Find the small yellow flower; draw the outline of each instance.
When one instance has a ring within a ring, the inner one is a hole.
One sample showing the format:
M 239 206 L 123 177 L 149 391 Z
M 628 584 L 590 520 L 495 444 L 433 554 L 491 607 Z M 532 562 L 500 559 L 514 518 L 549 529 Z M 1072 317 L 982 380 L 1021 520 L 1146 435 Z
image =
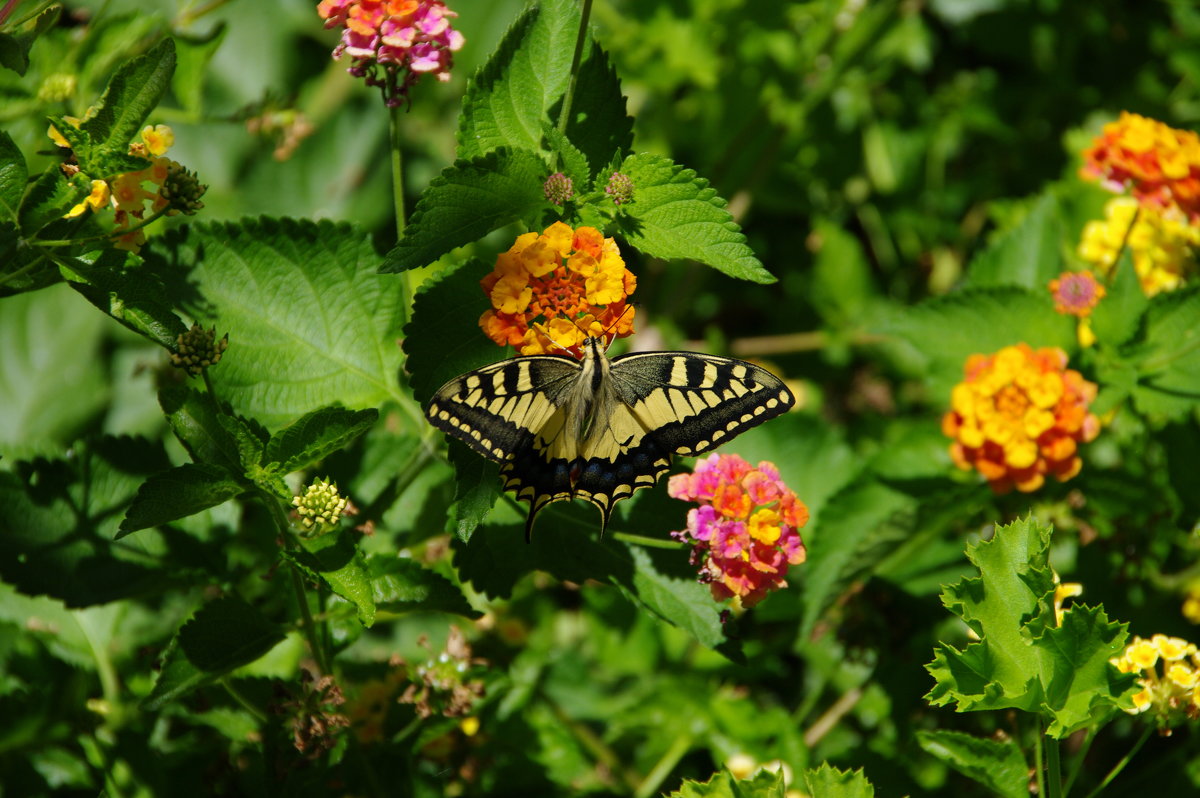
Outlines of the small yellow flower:
M 74 218 L 80 216 L 89 208 L 95 213 L 107 206 L 111 195 L 109 184 L 103 180 L 92 180 L 91 185 L 91 191 L 88 197 L 70 209 L 64 218 Z
M 150 154 L 154 156 L 162 156 L 174 143 L 174 133 L 169 126 L 160 124 L 155 126 L 146 126 L 140 133 L 141 138 Z
M 1103 275 L 1110 276 L 1123 247 L 1128 245 L 1142 290 L 1148 296 L 1177 289 L 1197 273 L 1197 261 L 1200 256 L 1200 226 L 1190 223 L 1187 217 L 1173 208 L 1139 207 L 1137 201 L 1129 197 L 1119 197 L 1108 201 L 1105 207 L 1105 220 L 1090 222 L 1085 226 L 1078 249 L 1079 255 Z

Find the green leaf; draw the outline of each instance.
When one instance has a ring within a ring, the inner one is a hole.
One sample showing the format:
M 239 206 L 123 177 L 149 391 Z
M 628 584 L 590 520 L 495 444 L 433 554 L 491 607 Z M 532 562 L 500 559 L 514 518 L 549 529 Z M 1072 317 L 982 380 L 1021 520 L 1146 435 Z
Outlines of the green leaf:
M 881 323 L 880 331 L 906 338 L 926 360 L 926 377 L 930 394 L 948 404 L 952 387 L 963 379 L 963 369 L 967 358 L 973 353 L 992 354 L 1007 346 L 1023 342 L 1035 347 L 1056 346 L 1068 352 L 1075 351 L 1075 318 L 1055 313 L 1048 291 L 1036 292 L 1018 288 L 985 288 L 966 290 L 924 302 L 917 306 L 897 311 Z
M 210 394 L 181 386 L 166 386 L 159 392 L 159 402 L 170 426 L 193 460 L 197 462 L 214 464 L 234 473 L 243 473 L 245 469 L 242 458 L 242 448 L 223 422 L 224 416 Z
M 1134 267 L 1130 249 L 1126 248 L 1115 266 L 1115 273 L 1106 290 L 1106 294 L 1092 313 L 1092 328 L 1098 339 L 1103 345 L 1115 347 L 1126 343 L 1138 330 L 1142 316 L 1149 303 L 1142 289 Z
M 57 164 L 52 164 L 31 185 L 20 207 L 20 228 L 25 235 L 31 236 L 50 223 L 60 220 L 82 196 L 86 196 L 86 192 L 79 190 L 65 177 Z
M 540 152 L 543 121 L 557 122 L 548 115 L 549 108 L 565 93 L 570 74 L 570 67 L 579 25 L 579 11 L 576 4 L 567 0 L 549 0 L 529 9 L 515 22 L 489 60 L 470 81 L 465 94 L 457 134 L 459 158 L 471 159 L 504 147 Z
M 430 183 L 417 203 L 401 239 L 385 258 L 380 273 L 393 273 L 428 265 L 453 249 L 476 241 L 492 231 L 514 222 L 547 205 L 542 186 L 550 171 L 539 156 L 530 151 L 502 148 L 470 160 L 458 160 Z
M 0 218 L 14 223 L 18 222 L 18 209 L 25 191 L 28 174 L 26 163 L 23 154 L 9 135 L 5 131 L 0 131 Z
M 4 353 L 0 360 L 0 449 L 10 453 L 27 449 L 50 450 L 66 445 L 103 407 L 108 399 L 108 384 L 100 352 L 103 317 L 87 308 L 66 286 L 55 286 L 41 291 L 5 298 L 0 316 L 0 341 L 4 341 Z
M 340 407 L 326 407 L 307 414 L 272 437 L 266 448 L 265 459 L 266 463 L 280 463 L 280 473 L 289 473 L 303 469 L 346 447 L 371 427 L 379 417 L 376 409 L 353 411 Z
M 255 422 L 241 417 L 221 413 L 214 418 L 236 446 L 238 462 L 244 475 L 255 481 L 268 472 L 262 466 L 270 436 L 268 432 Z M 290 499 L 292 494 L 288 491 L 284 494 Z
M 500 360 L 510 352 L 507 348 L 501 349 L 481 332 L 477 321 L 491 303 L 480 287 L 480 281 L 490 270 L 481 260 L 474 259 L 442 275 L 438 280 L 424 282 L 415 297 L 411 321 L 404 329 L 403 349 L 406 355 L 406 367 L 410 375 L 409 384 L 416 399 L 424 405 L 447 381 L 465 372 Z
M 581 64 L 571 111 L 566 130 L 567 137 L 587 158 L 593 175 L 604 167 L 629 153 L 633 140 L 633 119 L 626 114 L 626 103 L 617 74 L 606 53 L 598 44 L 592 42 Z M 557 119 L 558 104 L 552 110 L 552 115 Z
M 56 24 L 63 7 L 56 4 L 45 9 L 34 19 L 26 23 L 15 33 L 0 33 L 0 66 L 10 69 L 23 77 L 29 65 L 29 53 L 36 39 Z
M 226 23 L 222 21 L 214 26 L 210 32 L 202 36 L 187 36 L 175 32 L 174 36 L 177 50 L 177 65 L 171 83 L 173 93 L 183 109 L 194 116 L 199 117 L 203 109 L 203 98 L 206 72 L 217 50 L 223 41 L 228 30 Z
M 874 798 L 874 788 L 867 779 L 861 768 L 855 771 L 841 771 L 825 762 L 818 769 L 811 769 L 803 771 L 803 779 L 812 798 Z
M 393 613 L 425 611 L 436 611 L 456 614 L 471 618 L 478 618 L 483 614 L 472 608 L 460 590 L 446 578 L 409 559 L 375 556 L 368 559 L 368 571 L 370 575 L 373 599 L 378 610 Z
M 861 326 L 870 302 L 875 298 L 874 278 L 861 243 L 841 226 L 825 219 L 814 225 L 813 236 L 822 243 L 815 257 L 811 302 L 826 322 L 834 327 Z
M 946 730 L 918 730 L 916 739 L 924 750 L 985 787 L 1006 798 L 1029 798 L 1029 769 L 1017 744 L 1011 739 L 1002 740 L 982 738 L 956 731 Z
M 1047 725 L 1046 733 L 1057 738 L 1096 723 L 1123 705 L 1135 687 L 1135 674 L 1121 674 L 1107 661 L 1121 652 L 1127 635 L 1124 625 L 1109 622 L 1102 609 L 1075 605 L 1064 612 L 1061 626 L 1057 625 L 1053 603 L 1055 583 L 1048 560 L 1051 529 L 1029 518 L 996 529 L 991 540 L 968 546 L 967 557 L 979 570 L 981 576 L 965 578 L 945 588 L 941 597 L 945 606 L 965 621 L 980 638 L 960 651 L 944 642 L 937 645 L 935 660 L 926 667 L 937 682 L 926 698 L 937 707 L 954 703 L 958 712 L 1015 708 L 1039 714 Z
M 355 545 L 352 534 L 345 531 L 338 531 L 312 538 L 301 538 L 302 551 L 290 553 L 296 562 L 325 581 L 334 592 L 355 606 L 360 622 L 368 628 L 374 624 L 376 610 L 371 577 L 362 556 Z
M 238 598 L 223 597 L 207 604 L 198 611 L 193 618 L 183 625 L 167 650 L 159 677 L 151 693 L 141 704 L 145 711 L 155 711 L 199 687 L 212 682 L 236 668 L 259 659 L 285 638 L 280 628 L 263 617 L 255 607 Z
M 448 459 L 455 471 L 455 489 L 453 513 L 453 534 L 462 541 L 467 541 L 490 512 L 501 494 L 501 482 L 499 474 L 499 465 L 480 456 L 460 441 L 448 440 Z
M 232 473 L 219 466 L 201 463 L 182 465 L 151 477 L 139 489 L 121 523 L 117 540 L 135 531 L 168 523 L 218 505 L 241 494 L 246 488 Z
M 559 163 L 559 170 L 573 181 L 573 186 L 577 195 L 587 188 L 589 183 L 590 175 L 587 157 L 563 134 L 547 122 L 544 132 L 550 151 L 558 157 L 552 158 L 551 163 Z
M 851 582 L 870 573 L 881 560 L 905 540 L 913 528 L 918 503 L 914 498 L 884 485 L 870 482 L 855 483 L 828 501 L 818 522 L 800 530 L 807 546 L 807 564 L 798 567 L 805 569 L 803 617 L 800 630 L 801 638 L 809 635 L 816 623 Z
M 650 256 L 666 259 L 690 259 L 713 267 L 730 276 L 759 283 L 771 283 L 776 280 L 762 265 L 745 242 L 746 238 L 725 208 L 725 201 L 694 171 L 675 164 L 669 158 L 648 154 L 639 154 L 626 157 L 619 170 L 629 176 L 634 186 L 634 201 L 622 207 L 623 213 L 617 218 L 621 234 L 635 248 Z
M 1017 225 L 998 236 L 987 249 L 972 260 L 968 269 L 966 285 L 972 288 L 995 286 L 1019 286 L 1035 292 L 1047 292 L 1049 282 L 1060 274 L 1063 266 L 1059 246 L 1063 234 L 1057 198 L 1053 194 L 1047 193 L 1040 196 Z
M 164 300 L 165 288 L 156 276 L 136 263 L 137 259 L 120 250 L 103 249 L 78 258 L 66 258 L 60 268 L 71 286 L 99 309 L 127 328 L 172 351 L 176 349 L 178 336 L 186 331 L 187 327 L 175 313 L 170 303 Z
M 171 466 L 160 444 L 126 437 L 100 439 L 89 444 L 75 444 L 68 459 L 17 461 L 13 471 L 0 473 L 0 577 L 26 595 L 46 595 L 61 599 L 70 607 L 83 607 L 151 593 L 164 588 L 170 575 L 163 569 L 147 567 L 144 557 L 122 544 L 114 544 L 118 523 L 138 487 L 150 476 Z
M 1192 412 L 1200 402 L 1200 329 L 1195 322 L 1200 316 L 1200 288 L 1194 287 L 1154 297 L 1145 313 L 1142 336 L 1124 352 L 1126 361 L 1137 369 L 1139 378 L 1133 393 L 1134 404 L 1141 413 L 1177 420 Z
M 722 770 L 714 775 L 709 781 L 702 783 L 690 780 L 684 780 L 679 789 L 670 793 L 668 798 L 784 798 L 787 790 L 783 772 L 773 773 L 761 769 L 748 779 L 737 780 L 728 770 Z M 814 793 L 814 798 L 822 798 L 821 794 Z
M 340 403 L 352 409 L 378 406 L 387 398 L 399 398 L 397 378 L 401 357 L 397 344 L 404 308 L 399 283 L 373 274 L 377 259 L 367 237 L 342 224 L 261 219 L 183 228 L 157 240 L 143 252 L 160 274 L 181 272 L 190 265 L 189 284 L 168 283 L 199 323 L 230 334 L 229 350 L 209 374 L 220 396 L 242 414 L 277 429 L 318 408 Z
M 172 38 L 166 37 L 143 55 L 134 58 L 121 65 L 111 79 L 103 95 L 93 106 L 96 113 L 81 124 L 82 130 L 89 134 L 96 149 L 97 157 L 127 154 L 129 145 L 136 137 L 150 113 L 155 109 L 169 87 L 175 67 L 175 45 Z M 86 165 L 83 171 L 91 173 Z

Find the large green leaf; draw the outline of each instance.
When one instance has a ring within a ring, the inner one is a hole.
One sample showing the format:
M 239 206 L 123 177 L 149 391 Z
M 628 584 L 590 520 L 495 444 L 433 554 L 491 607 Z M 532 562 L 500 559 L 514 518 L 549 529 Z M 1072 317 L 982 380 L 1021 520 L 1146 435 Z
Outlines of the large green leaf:
M 60 269 L 72 287 L 102 311 L 127 328 L 172 351 L 176 349 L 178 336 L 188 329 L 164 297 L 164 287 L 157 277 L 135 263 L 137 259 L 120 250 L 106 249 L 75 258 L 64 258 Z
M 28 176 L 28 171 L 23 154 L 9 135 L 5 131 L 0 131 L 0 219 L 14 224 L 18 222 L 18 208 L 25 190 Z
M 135 531 L 168 523 L 220 504 L 241 494 L 246 488 L 232 473 L 219 466 L 208 464 L 184 464 L 149 478 L 139 489 L 121 523 L 118 539 Z
M 960 772 L 1005 798 L 1029 798 L 1029 768 L 1017 744 L 1011 739 L 992 739 L 976 737 L 959 731 L 939 729 L 917 731 L 917 738 L 922 748 Z
M 0 67 L 5 67 L 23 76 L 28 68 L 30 51 L 37 38 L 55 25 L 62 11 L 62 6 L 55 4 L 43 10 L 38 16 L 22 25 L 21 28 L 12 33 L 0 33 Z
M 1142 336 L 1125 351 L 1126 361 L 1135 367 L 1138 373 L 1138 380 L 1133 392 L 1134 401 L 1139 411 L 1148 415 L 1180 419 L 1200 405 L 1200 327 L 1196 324 L 1200 316 L 1200 288 L 1189 289 L 1156 296 L 1145 312 Z
M 378 411 L 374 409 L 354 411 L 339 407 L 330 407 L 317 410 L 304 416 L 272 437 L 264 453 L 265 463 L 278 463 L 280 472 L 285 474 L 305 468 L 347 446 L 370 428 L 378 418 Z
M 645 254 L 664 259 L 689 259 L 711 266 L 730 276 L 759 283 L 770 283 L 776 280 L 762 265 L 746 243 L 746 238 L 725 208 L 726 203 L 696 172 L 676 164 L 666 157 L 648 154 L 638 154 L 627 157 L 619 169 L 630 178 L 634 187 L 634 201 L 622 207 L 623 212 L 618 221 L 620 234 L 634 247 Z
M 376 607 L 371 576 L 368 571 L 365 561 L 355 545 L 352 533 L 339 531 L 312 538 L 301 538 L 302 551 L 290 552 L 289 557 L 313 576 L 325 581 L 335 593 L 355 606 L 360 621 L 368 628 L 375 622 Z
M 367 563 L 371 581 L 372 594 L 377 608 L 382 612 L 399 613 L 425 611 L 436 611 L 452 613 L 472 618 L 480 617 L 482 613 L 472 608 L 460 590 L 446 578 L 409 559 L 376 556 L 369 559 Z
M 210 373 L 220 399 L 229 401 L 237 412 L 277 429 L 319 408 L 340 403 L 352 409 L 373 407 L 400 395 L 396 377 L 401 360 L 398 342 L 404 310 L 399 283 L 373 274 L 377 259 L 366 237 L 343 224 L 261 219 L 222 224 L 204 224 L 181 229 L 147 247 L 146 254 L 161 274 L 191 270 L 187 285 L 177 280 L 167 284 L 200 323 L 230 335 L 229 349 Z
M 1127 248 L 1115 265 L 1115 272 L 1106 290 L 1106 295 L 1092 313 L 1092 326 L 1100 345 L 1115 347 L 1125 343 L 1139 330 L 1139 324 L 1148 303 L 1135 270 L 1131 251 Z
M 1034 291 L 1046 292 L 1050 281 L 1062 272 L 1062 259 L 1059 249 L 1062 233 L 1057 199 L 1053 194 L 1045 193 L 1033 204 L 1019 224 L 999 235 L 987 249 L 972 260 L 968 268 L 966 285 L 973 288 L 992 286 L 1018 286 Z
M 549 206 L 543 192 L 543 181 L 551 172 L 539 156 L 528 150 L 501 148 L 470 160 L 457 160 L 429 184 L 415 207 L 401 239 L 387 255 L 379 271 L 386 273 L 397 272 L 428 265 L 452 249 L 474 242 L 492 231 L 521 219 L 536 209 Z
M 172 38 L 166 37 L 143 55 L 133 58 L 121 66 L 113 76 L 101 98 L 93 106 L 96 112 L 81 125 L 82 130 L 90 135 L 98 158 L 126 155 L 130 141 L 134 140 L 149 115 L 157 106 L 169 87 L 175 67 L 175 46 Z M 108 174 L 101 165 L 93 169 L 82 163 L 85 172 L 92 174 Z

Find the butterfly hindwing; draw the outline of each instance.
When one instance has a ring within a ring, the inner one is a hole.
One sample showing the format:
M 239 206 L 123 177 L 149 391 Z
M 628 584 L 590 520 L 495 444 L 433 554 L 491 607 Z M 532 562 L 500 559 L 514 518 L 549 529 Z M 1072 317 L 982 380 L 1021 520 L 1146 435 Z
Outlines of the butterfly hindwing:
M 529 504 L 527 538 L 538 512 L 551 502 L 579 498 L 595 504 L 602 513 L 602 533 L 615 503 L 642 488 L 652 486 L 669 469 L 671 454 L 699 455 L 787 409 L 795 400 L 780 380 L 762 368 L 739 360 L 686 352 L 632 353 L 608 361 L 599 339 L 586 340 L 583 361 L 552 355 L 523 357 L 488 366 L 453 379 L 437 392 L 425 411 L 434 426 L 463 440 L 481 455 L 501 463 L 504 488 Z

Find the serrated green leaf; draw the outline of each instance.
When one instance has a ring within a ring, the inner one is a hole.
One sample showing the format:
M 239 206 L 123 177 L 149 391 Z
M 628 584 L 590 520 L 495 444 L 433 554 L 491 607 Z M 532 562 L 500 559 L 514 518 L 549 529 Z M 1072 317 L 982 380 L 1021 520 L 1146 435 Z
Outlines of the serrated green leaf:
M 1093 311 L 1091 318 L 1093 330 L 1097 338 L 1103 345 L 1115 347 L 1124 344 L 1137 332 L 1142 315 L 1149 303 L 1142 289 L 1134 267 L 1131 250 L 1126 248 L 1114 268 L 1115 272 L 1104 297 Z
M 248 475 L 263 463 L 263 458 L 270 436 L 268 432 L 251 420 L 222 413 L 216 416 L 216 420 L 237 448 L 239 463 L 244 474 Z
M 373 626 L 376 610 L 371 577 L 350 533 L 339 531 L 312 538 L 301 538 L 302 551 L 291 553 L 296 561 L 325 581 L 334 592 L 355 606 L 360 622 L 367 627 Z
M 219 466 L 199 463 L 182 465 L 151 477 L 139 489 L 121 523 L 117 539 L 139 530 L 168 523 L 218 505 L 242 493 L 246 487 L 236 479 L 236 475 Z
M 1034 291 L 1046 291 L 1049 282 L 1062 272 L 1062 260 L 1058 245 L 1062 238 L 1062 229 L 1057 197 L 1048 193 L 1039 197 L 1019 224 L 999 236 L 987 249 L 972 260 L 968 269 L 966 285 L 972 288 L 995 286 L 1018 286 Z
M 173 93 L 184 110 L 198 118 L 203 109 L 203 93 L 206 71 L 213 57 L 223 41 L 228 29 L 225 21 L 220 21 L 206 35 L 194 37 L 174 33 L 177 51 L 177 66 L 171 80 Z
M 92 417 L 98 413 L 108 399 L 108 386 L 99 350 L 103 316 L 90 310 L 65 286 L 55 286 L 41 291 L 5 298 L 0 316 L 0 340 L 5 343 L 0 365 L 0 448 L 12 453 L 27 450 L 55 450 L 67 444 Z M 72 390 L 63 390 L 63 385 L 70 385 Z
M 157 277 L 135 263 L 136 259 L 121 250 L 104 249 L 76 258 L 63 258 L 59 268 L 72 287 L 102 311 L 127 328 L 172 351 L 176 348 L 178 336 L 188 328 L 164 299 L 165 289 Z
M 555 127 L 547 123 L 544 130 L 544 135 L 549 145 L 550 151 L 556 155 L 557 159 L 550 162 L 559 164 L 559 170 L 573 181 L 573 185 L 577 194 L 588 185 L 590 176 L 589 167 L 586 156 L 564 134 L 559 132 Z
M 169 577 L 165 569 L 148 567 L 142 557 L 113 541 L 122 512 L 142 482 L 150 476 L 171 466 L 160 444 L 126 437 L 100 439 L 89 444 L 75 444 L 68 459 L 15 462 L 15 472 L 0 472 L 0 577 L 27 595 L 46 595 L 61 599 L 70 607 L 92 606 L 161 590 Z
M 151 693 L 141 704 L 145 711 L 155 711 L 199 687 L 214 681 L 238 667 L 259 659 L 285 638 L 280 628 L 263 617 L 253 606 L 238 598 L 224 597 L 206 604 L 179 631 L 166 652 L 160 674 Z
M 1018 746 L 1011 739 L 1001 740 L 982 738 L 953 730 L 918 730 L 917 739 L 923 749 L 965 775 L 1005 798 L 1029 798 L 1029 768 Z
M 32 236 L 48 224 L 62 219 L 63 215 L 86 193 L 78 189 L 65 177 L 57 164 L 47 168 L 31 185 L 20 207 L 20 228 L 25 235 Z
M 241 450 L 237 441 L 222 422 L 223 415 L 210 394 L 180 386 L 166 386 L 159 392 L 159 403 L 173 431 L 194 461 L 215 464 L 235 473 L 242 473 L 244 469 Z
M 424 611 L 436 611 L 456 614 L 471 618 L 478 618 L 483 614 L 472 608 L 460 590 L 446 578 L 423 567 L 414 561 L 393 557 L 376 557 L 368 559 L 368 565 L 374 601 L 378 610 L 393 613 Z
M 220 397 L 242 415 L 254 418 L 270 428 L 279 428 L 316 409 L 338 403 L 353 409 L 377 406 L 389 398 L 401 398 L 396 378 L 401 359 L 397 341 L 405 310 L 399 284 L 373 274 L 377 259 L 367 237 L 342 224 L 261 219 L 181 228 L 151 244 L 142 252 L 161 274 L 191 268 L 190 285 L 173 289 L 198 322 L 229 334 L 230 346 L 219 364 L 208 371 Z
M 478 318 L 491 304 L 480 287 L 480 280 L 491 270 L 480 260 L 471 260 L 437 279 L 424 284 L 415 296 L 411 322 L 405 327 L 403 347 L 406 355 L 406 366 L 410 376 L 409 384 L 416 399 L 423 404 L 447 381 L 465 372 L 503 359 L 510 350 L 499 348 L 482 333 L 478 325 Z
M 165 37 L 147 52 L 122 64 L 110 80 L 102 96 L 93 106 L 95 113 L 81 124 L 81 129 L 89 134 L 96 149 L 95 156 L 125 154 L 149 115 L 157 106 L 169 87 L 175 67 L 175 45 L 172 37 Z
M 444 170 L 424 191 L 411 216 L 401 239 L 385 258 L 380 273 L 393 273 L 428 265 L 452 249 L 474 242 L 492 231 L 516 221 L 540 208 L 548 206 L 542 186 L 550 171 L 539 156 L 530 151 L 501 148 L 471 160 L 460 160 Z
M 85 174 L 99 178 L 107 175 L 103 172 L 84 167 L 92 167 L 92 153 L 94 146 L 90 133 L 67 120 L 65 116 L 59 115 L 52 115 L 48 117 L 49 123 L 65 140 L 81 166 Z
M 804 607 L 800 636 L 806 637 L 823 614 L 838 597 L 843 588 L 855 579 L 867 574 L 911 532 L 917 508 L 917 501 L 911 496 L 878 483 L 855 483 L 830 499 L 823 509 L 819 523 L 801 530 L 807 546 L 807 563 L 819 563 L 820 567 L 799 566 L 807 569 L 803 595 Z
M 28 178 L 28 171 L 23 154 L 9 135 L 5 131 L 0 131 L 0 219 L 14 223 L 18 222 L 18 211 Z
M 592 41 L 581 64 L 571 111 L 566 130 L 567 137 L 586 157 L 593 175 L 606 165 L 627 155 L 632 145 L 633 137 L 633 119 L 626 114 L 626 103 L 617 74 L 606 53 L 597 43 Z M 557 106 L 552 109 L 552 115 L 557 117 Z
M 266 448 L 265 457 L 267 463 L 279 463 L 281 473 L 289 473 L 303 469 L 346 447 L 371 427 L 378 418 L 378 411 L 374 409 L 355 411 L 337 406 L 322 408 L 305 415 L 272 437 Z
M 26 23 L 15 33 L 0 33 L 0 66 L 10 69 L 23 77 L 29 65 L 29 53 L 36 39 L 56 24 L 62 10 L 62 5 L 53 5 L 44 10 L 34 19 Z
M 917 306 L 897 311 L 880 324 L 879 331 L 900 336 L 911 342 L 927 362 L 926 375 L 930 393 L 948 404 L 952 387 L 962 381 L 965 362 L 972 353 L 991 354 L 1007 346 L 1024 342 L 1035 348 L 1053 345 L 1071 353 L 1076 347 L 1075 319 L 1054 312 L 1048 291 L 1037 292 L 1018 288 L 984 288 L 966 290 L 924 302 Z
M 809 793 L 814 798 L 874 798 L 874 789 L 861 768 L 854 771 L 842 771 L 825 763 L 818 768 L 803 771 L 803 778 Z
M 1110 623 L 1102 610 L 1075 605 L 1063 614 L 1061 627 L 1057 624 L 1053 602 L 1056 581 L 1048 562 L 1050 529 L 1029 518 L 996 529 L 991 540 L 967 547 L 967 557 L 979 570 L 980 576 L 963 579 L 943 590 L 942 603 L 965 621 L 980 638 L 961 651 L 943 642 L 937 645 L 934 662 L 926 666 L 937 682 L 926 698 L 935 705 L 955 704 L 958 711 L 1016 708 L 1039 714 L 1048 727 L 1046 733 L 1058 738 L 1095 723 L 1121 706 L 1134 687 L 1135 675 L 1118 673 L 1107 661 L 1120 652 L 1127 636 L 1124 624 Z
M 460 540 L 467 541 L 490 512 L 501 493 L 501 483 L 498 464 L 481 457 L 460 441 L 448 440 L 448 459 L 455 471 L 455 490 L 453 518 L 454 527 L 452 531 Z
M 711 266 L 728 275 L 758 283 L 771 283 L 776 280 L 761 264 L 746 243 L 746 238 L 725 208 L 726 203 L 696 172 L 676 164 L 666 157 L 648 154 L 640 154 L 627 157 L 619 169 L 633 181 L 634 201 L 622 207 L 623 213 L 617 219 L 621 235 L 635 248 L 650 256 L 666 259 L 689 259 Z
M 1177 420 L 1194 410 L 1200 402 L 1200 327 L 1195 323 L 1200 316 L 1200 288 L 1191 288 L 1155 296 L 1144 314 L 1143 331 L 1137 342 L 1125 349 L 1125 361 L 1137 369 L 1140 378 L 1133 392 L 1134 402 L 1140 413 Z
M 774 773 L 764 770 L 760 770 L 747 779 L 737 779 L 727 770 L 722 770 L 714 775 L 709 781 L 703 783 L 685 779 L 679 789 L 670 793 L 668 798 L 784 798 L 787 790 L 783 772 Z

